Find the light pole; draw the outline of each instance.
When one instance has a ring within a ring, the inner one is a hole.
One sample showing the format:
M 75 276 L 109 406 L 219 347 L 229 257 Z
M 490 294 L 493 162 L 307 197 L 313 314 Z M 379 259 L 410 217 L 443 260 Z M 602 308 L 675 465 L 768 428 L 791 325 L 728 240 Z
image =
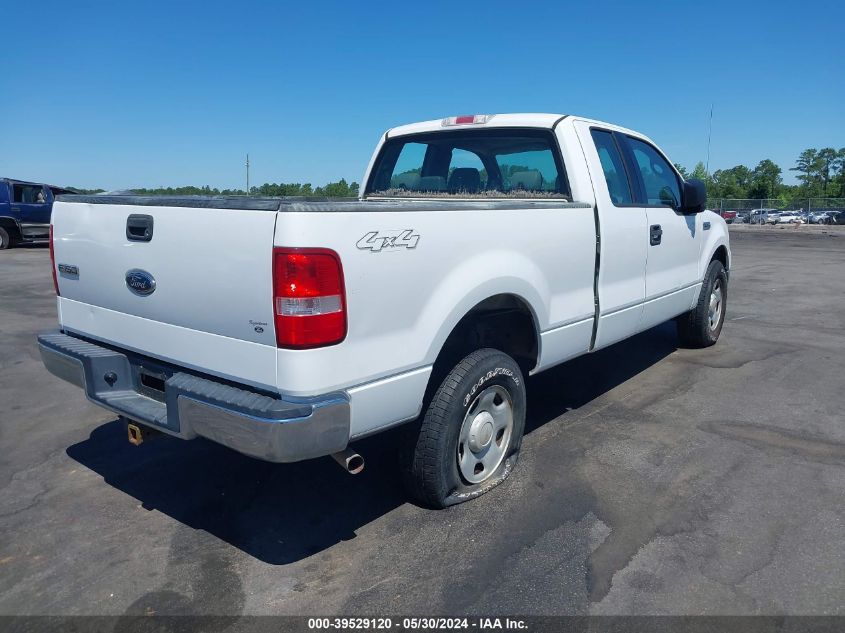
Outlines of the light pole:
M 247 152 L 246 157 L 246 161 L 245 165 L 246 169 L 246 195 L 248 196 L 250 192 L 249 183 L 249 170 L 250 164 L 249 159 L 249 155 Z
M 708 133 L 707 147 L 706 158 L 706 165 L 705 172 L 707 177 L 709 178 L 710 146 L 711 144 L 712 130 L 713 106 L 712 102 L 710 111 Z

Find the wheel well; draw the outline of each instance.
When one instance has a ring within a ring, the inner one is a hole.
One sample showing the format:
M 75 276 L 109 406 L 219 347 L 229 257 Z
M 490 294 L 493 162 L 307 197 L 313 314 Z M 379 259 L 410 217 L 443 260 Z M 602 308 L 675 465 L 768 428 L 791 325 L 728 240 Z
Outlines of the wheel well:
M 475 350 L 488 347 L 503 351 L 514 359 L 525 375 L 536 366 L 539 352 L 539 341 L 537 325 L 533 313 L 524 300 L 512 294 L 499 294 L 486 299 L 475 306 L 459 321 L 447 338 L 434 364 L 428 392 L 433 392 L 448 372 L 464 357 Z
M 710 261 L 720 261 L 727 272 L 728 268 L 728 255 L 726 247 L 723 245 L 717 248 L 715 252 Z
M 12 240 L 15 240 L 20 238 L 19 228 L 18 225 L 13 218 L 7 217 L 0 217 L 0 227 L 6 230 Z

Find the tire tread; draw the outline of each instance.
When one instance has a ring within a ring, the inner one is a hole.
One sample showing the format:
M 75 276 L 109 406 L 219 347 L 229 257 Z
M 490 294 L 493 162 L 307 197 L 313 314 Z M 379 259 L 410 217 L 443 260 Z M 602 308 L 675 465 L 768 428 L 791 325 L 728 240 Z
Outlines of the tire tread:
M 401 454 L 403 482 L 410 495 L 425 505 L 441 508 L 448 491 L 443 490 L 443 483 L 438 476 L 441 464 L 440 438 L 449 431 L 449 410 L 458 395 L 463 380 L 477 365 L 492 357 L 504 355 L 498 349 L 484 348 L 475 351 L 463 358 L 448 374 L 436 391 L 419 425 L 418 434 L 410 433 Z

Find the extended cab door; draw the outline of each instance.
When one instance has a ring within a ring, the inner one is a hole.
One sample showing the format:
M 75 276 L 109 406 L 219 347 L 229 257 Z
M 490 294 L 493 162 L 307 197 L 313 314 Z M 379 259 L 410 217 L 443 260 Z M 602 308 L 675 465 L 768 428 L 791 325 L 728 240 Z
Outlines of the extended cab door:
M 627 135 L 620 135 L 620 139 L 624 139 L 626 164 L 634 177 L 635 200 L 644 207 L 648 223 L 648 233 L 641 238 L 647 245 L 644 307 L 638 330 L 645 330 L 689 310 L 698 288 L 699 278 L 698 266 L 703 224 L 701 214 L 685 215 L 676 210 L 680 208 L 682 183 L 680 176 L 661 152 L 645 140 Z
M 596 285 L 599 316 L 593 349 L 604 347 L 627 337 L 636 332 L 642 313 L 645 294 L 645 273 L 648 242 L 643 236 L 647 236 L 647 221 L 645 209 L 635 203 L 633 183 L 624 160 L 617 132 L 593 126 L 583 121 L 577 121 L 575 125 L 587 162 L 595 195 L 599 234 L 599 253 Z

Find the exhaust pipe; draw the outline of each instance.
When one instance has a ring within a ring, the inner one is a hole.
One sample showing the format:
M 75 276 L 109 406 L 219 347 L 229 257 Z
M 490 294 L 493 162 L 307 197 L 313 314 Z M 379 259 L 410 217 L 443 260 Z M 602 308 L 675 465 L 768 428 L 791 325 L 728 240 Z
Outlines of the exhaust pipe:
M 343 468 L 350 474 L 358 474 L 363 471 L 365 462 L 363 457 L 352 450 L 348 448 L 343 451 L 331 454 L 331 457 Z
M 161 435 L 160 431 L 129 421 L 127 421 L 127 431 L 128 441 L 135 446 L 140 446 L 144 441 L 155 437 Z

